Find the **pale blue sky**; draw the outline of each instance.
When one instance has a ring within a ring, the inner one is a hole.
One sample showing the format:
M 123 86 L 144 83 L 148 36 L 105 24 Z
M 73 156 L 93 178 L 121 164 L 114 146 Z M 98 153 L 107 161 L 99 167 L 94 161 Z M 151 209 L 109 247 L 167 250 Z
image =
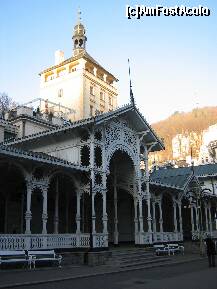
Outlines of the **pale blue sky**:
M 196 106 L 217 105 L 217 13 L 217 0 L 167 1 L 134 1 L 112 0 L 108 1 L 96 0 L 89 1 L 57 0 L 0 0 L 1 23 L 0 28 L 0 92 L 4 91 L 20 103 L 39 97 L 39 78 L 38 74 L 41 70 L 54 64 L 54 51 L 60 49 L 64 51 L 67 58 L 72 55 L 72 42 L 71 38 L 74 26 L 77 19 L 77 7 L 80 6 L 82 13 L 82 19 L 87 31 L 87 51 L 100 63 L 120 80 L 118 84 L 120 93 L 119 100 L 120 105 L 129 102 L 129 86 L 127 62 L 127 58 L 130 58 L 134 93 L 138 107 L 149 122 L 155 122 L 168 116 L 176 110 L 189 110 Z M 135 19 L 129 20 L 125 17 L 125 4 L 134 5 L 134 3 L 152 5 L 159 4 L 167 6 L 185 4 L 189 6 L 202 5 L 211 8 L 212 15 L 208 17 L 146 17 L 139 20 Z

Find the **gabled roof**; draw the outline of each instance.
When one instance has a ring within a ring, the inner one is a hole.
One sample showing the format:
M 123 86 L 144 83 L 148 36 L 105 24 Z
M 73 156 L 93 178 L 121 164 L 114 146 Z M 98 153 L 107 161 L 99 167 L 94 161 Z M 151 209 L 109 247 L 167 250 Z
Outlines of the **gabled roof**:
M 65 65 L 75 61 L 79 59 L 83 58 L 90 61 L 91 62 L 95 65 L 103 70 L 109 75 L 116 81 L 118 81 L 118 79 L 104 68 L 91 56 L 85 51 L 84 51 L 75 56 L 71 57 L 65 60 L 57 65 L 52 66 L 46 69 L 39 73 L 39 75 L 41 75 L 48 72 Z
M 150 183 L 154 185 L 159 185 L 159 186 L 171 188 L 179 190 L 185 190 L 186 186 L 189 182 L 190 181 L 193 174 L 194 173 L 190 170 L 183 170 L 183 168 L 175 169 L 162 169 L 156 170 L 150 174 Z
M 45 153 L 39 152 L 26 151 L 12 147 L 4 146 L 0 146 L 0 155 L 4 155 L 21 159 L 23 159 L 40 162 L 40 163 L 44 163 L 52 165 L 60 166 L 66 168 L 74 169 L 82 171 L 87 171 L 88 169 L 80 166 L 59 158 L 51 156 Z
M 150 126 L 136 107 L 131 104 L 129 104 L 110 112 L 104 113 L 100 115 L 93 117 L 73 122 L 73 123 L 65 125 L 49 130 L 44 131 L 21 138 L 10 140 L 3 143 L 5 145 L 10 145 L 22 143 L 45 137 L 49 135 L 60 134 L 69 130 L 72 130 L 76 128 L 83 127 L 89 125 L 99 125 L 106 121 L 118 116 L 127 115 L 131 119 L 133 124 L 135 128 L 138 132 L 142 132 L 146 131 L 146 135 L 144 137 L 145 141 L 150 145 L 151 151 L 161 150 L 165 148 L 161 140 L 157 136 L 153 129 Z
M 150 176 L 150 183 L 154 185 L 158 185 L 164 187 L 168 187 L 180 190 L 185 190 L 185 189 L 188 184 L 192 179 L 192 176 L 195 176 L 197 178 L 206 178 L 212 176 L 217 176 L 217 164 L 208 164 L 204 165 L 194 166 L 192 171 L 192 167 L 177 168 L 173 168 L 161 169 L 153 171 Z M 194 169 L 194 174 L 193 172 Z

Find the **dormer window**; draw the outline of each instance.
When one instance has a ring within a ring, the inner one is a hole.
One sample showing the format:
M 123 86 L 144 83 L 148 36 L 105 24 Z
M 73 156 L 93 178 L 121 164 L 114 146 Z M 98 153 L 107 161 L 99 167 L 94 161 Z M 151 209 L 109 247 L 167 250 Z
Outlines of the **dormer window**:
M 103 101 L 105 100 L 105 93 L 102 91 L 100 91 L 100 100 Z
M 90 93 L 91 95 L 95 95 L 94 92 L 94 86 L 92 85 L 90 85 Z
M 94 113 L 94 109 L 92 105 L 90 105 L 90 116 L 92 117 Z
M 63 76 L 64 74 L 65 76 L 66 70 L 64 69 L 62 70 L 60 70 L 57 75 L 59 77 Z
M 111 105 L 112 107 L 113 103 L 113 99 L 112 95 L 109 95 L 109 105 Z
M 54 75 L 52 74 L 49 75 L 45 77 L 45 81 L 49 81 L 54 79 Z

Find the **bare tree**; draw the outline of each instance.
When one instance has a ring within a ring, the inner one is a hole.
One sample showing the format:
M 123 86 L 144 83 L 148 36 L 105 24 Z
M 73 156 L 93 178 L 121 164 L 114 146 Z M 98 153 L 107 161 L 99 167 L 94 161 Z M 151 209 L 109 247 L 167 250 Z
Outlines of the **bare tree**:
M 6 112 L 15 107 L 16 105 L 15 101 L 11 100 L 13 99 L 9 97 L 7 93 L 3 92 L 0 92 L 0 116 L 4 118 Z

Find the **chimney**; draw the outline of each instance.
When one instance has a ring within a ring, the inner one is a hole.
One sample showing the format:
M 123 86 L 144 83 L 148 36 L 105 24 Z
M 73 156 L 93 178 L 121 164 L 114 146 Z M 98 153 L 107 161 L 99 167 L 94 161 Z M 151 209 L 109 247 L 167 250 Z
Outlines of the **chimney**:
M 55 51 L 55 65 L 57 65 L 64 61 L 64 52 L 60 50 L 56 50 L 58 51 Z

